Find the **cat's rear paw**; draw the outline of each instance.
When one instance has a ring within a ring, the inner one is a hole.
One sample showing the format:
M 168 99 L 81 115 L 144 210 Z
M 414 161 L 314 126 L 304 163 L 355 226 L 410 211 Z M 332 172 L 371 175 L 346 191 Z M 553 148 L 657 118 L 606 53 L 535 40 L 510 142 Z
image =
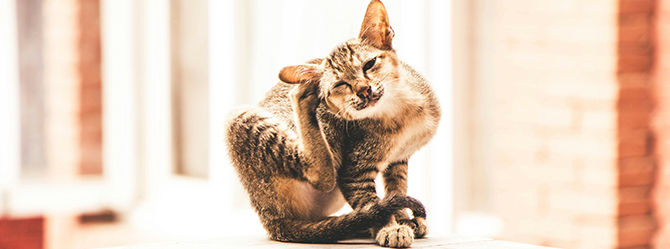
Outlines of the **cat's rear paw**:
M 406 219 L 398 220 L 399 225 L 400 224 L 409 226 L 414 232 L 414 238 L 421 238 L 425 237 L 428 233 L 428 227 L 425 218 L 420 217 L 416 217 L 412 219 Z
M 428 227 L 425 218 L 419 217 L 415 217 L 415 218 L 411 220 L 414 221 L 417 225 L 416 229 L 414 229 L 414 232 L 415 238 L 421 238 L 425 237 L 428 233 Z
M 406 225 L 393 225 L 380 229 L 376 236 L 376 243 L 381 246 L 386 247 L 403 248 L 408 247 L 412 244 L 414 237 L 414 233 L 410 227 Z

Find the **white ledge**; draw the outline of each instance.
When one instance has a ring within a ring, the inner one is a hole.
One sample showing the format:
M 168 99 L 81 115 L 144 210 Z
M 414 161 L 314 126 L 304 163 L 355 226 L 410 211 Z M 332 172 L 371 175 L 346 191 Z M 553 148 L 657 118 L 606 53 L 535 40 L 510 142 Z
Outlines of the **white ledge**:
M 191 249 L 212 248 L 314 248 L 382 248 L 374 244 L 373 239 L 363 239 L 347 240 L 332 244 L 289 243 L 273 241 L 262 235 L 252 235 L 246 236 L 196 241 L 135 245 L 119 247 L 114 248 L 121 249 L 174 249 L 187 248 Z M 482 238 L 453 235 L 430 235 L 422 239 L 416 239 L 411 246 L 413 248 L 439 248 L 462 249 L 550 249 L 546 247 Z

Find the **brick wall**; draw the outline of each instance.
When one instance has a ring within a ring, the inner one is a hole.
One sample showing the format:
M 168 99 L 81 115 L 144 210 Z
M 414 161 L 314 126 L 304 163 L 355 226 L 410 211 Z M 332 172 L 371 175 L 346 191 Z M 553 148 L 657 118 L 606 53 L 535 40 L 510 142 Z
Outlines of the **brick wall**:
M 618 121 L 618 158 L 619 183 L 618 230 L 618 247 L 649 246 L 656 227 L 655 220 L 652 214 L 650 196 L 653 185 L 655 164 L 653 140 L 655 136 L 651 129 L 651 120 L 654 107 L 651 71 L 653 63 L 654 49 L 654 31 L 653 20 L 655 8 L 655 0 L 619 0 L 617 59 L 617 76 L 619 84 L 619 98 L 617 103 Z
M 80 105 L 80 112 L 79 116 L 80 128 L 80 141 L 81 159 L 79 167 L 79 174 L 91 175 L 102 174 L 102 108 L 101 59 L 100 14 L 100 0 L 76 0 L 79 7 L 78 22 L 80 34 L 78 44 L 80 87 L 81 98 L 79 99 Z
M 657 174 L 656 165 L 664 163 L 663 152 L 670 136 L 664 136 L 670 126 L 670 119 L 663 100 L 670 96 L 668 61 L 663 43 L 668 44 L 668 1 L 658 4 L 653 0 L 543 1 L 517 0 L 513 1 L 482 1 L 484 20 L 480 49 L 478 103 L 482 125 L 483 162 L 490 164 L 491 211 L 503 219 L 505 224 L 501 238 L 530 243 L 565 248 L 645 248 L 650 246 L 658 223 L 670 222 L 670 202 L 670 192 L 654 186 Z M 670 243 L 669 236 L 657 236 L 656 243 Z M 659 30 L 659 48 L 654 47 L 655 30 Z M 657 207 L 652 209 L 652 192 L 657 198 Z M 659 129 L 651 130 L 655 115 Z
M 101 64 L 99 10 L 99 0 L 45 0 L 43 4 L 44 26 L 44 45 L 45 99 L 47 138 L 48 163 L 51 176 L 59 178 L 71 178 L 79 174 L 102 174 L 102 166 Z
M 0 248 L 15 249 L 39 249 L 44 248 L 44 219 L 40 217 L 35 218 L 28 218 L 16 219 L 0 218 Z
M 78 117 L 79 113 L 80 85 L 78 70 L 79 61 L 77 43 L 79 35 L 77 28 L 77 8 L 75 0 L 43 0 L 44 61 L 45 107 L 45 114 L 47 160 L 50 176 L 58 178 L 73 178 L 77 173 L 77 166 L 80 160 L 79 141 L 79 122 Z
M 653 193 L 654 201 L 654 210 L 655 216 L 658 222 L 658 230 L 654 239 L 654 248 L 670 248 L 670 0 L 657 0 L 657 5 L 655 13 L 656 31 L 655 56 L 653 70 L 656 105 L 653 124 L 656 141 L 655 145 L 656 151 L 657 165 L 656 182 Z
M 485 30 L 492 32 L 483 45 L 487 52 L 481 63 L 493 63 L 492 69 L 484 79 L 489 90 L 480 98 L 490 98 L 489 114 L 485 116 L 490 134 L 483 143 L 490 142 L 491 181 L 492 211 L 504 220 L 503 239 L 564 248 L 605 248 L 616 246 L 617 202 L 617 103 L 618 87 L 616 75 L 616 55 L 617 32 L 616 23 L 617 1 L 547 1 L 519 0 L 515 1 L 495 1 L 495 6 L 487 7 L 493 16 Z

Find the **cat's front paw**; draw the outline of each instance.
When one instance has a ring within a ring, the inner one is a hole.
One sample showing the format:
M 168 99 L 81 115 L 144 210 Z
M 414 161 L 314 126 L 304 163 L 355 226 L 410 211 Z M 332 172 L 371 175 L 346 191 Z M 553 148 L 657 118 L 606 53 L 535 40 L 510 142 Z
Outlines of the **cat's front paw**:
M 379 230 L 376 236 L 376 243 L 381 246 L 386 247 L 402 248 L 409 247 L 412 243 L 414 239 L 414 233 L 410 227 L 406 225 L 400 225 L 396 224 L 396 225 L 387 226 Z

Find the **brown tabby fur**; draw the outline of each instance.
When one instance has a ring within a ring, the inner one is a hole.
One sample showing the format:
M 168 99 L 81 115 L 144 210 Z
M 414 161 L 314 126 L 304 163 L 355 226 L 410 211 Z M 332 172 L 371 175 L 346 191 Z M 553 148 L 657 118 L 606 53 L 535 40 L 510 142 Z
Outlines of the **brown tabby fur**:
M 407 161 L 413 153 L 428 142 L 434 134 L 440 118 L 440 109 L 436 97 L 425 79 L 409 66 L 398 59 L 392 47 L 393 31 L 390 26 L 385 8 L 379 0 L 373 0 L 369 4 L 359 36 L 336 47 L 326 58 L 313 60 L 306 64 L 286 67 L 279 72 L 281 82 L 274 86 L 258 106 L 235 111 L 226 126 L 226 141 L 229 155 L 241 181 L 250 196 L 250 200 L 270 238 L 281 241 L 310 242 L 331 242 L 360 235 L 370 231 L 379 245 L 390 247 L 409 247 L 414 238 L 424 237 L 427 232 L 423 204 L 407 195 Z M 383 200 L 377 196 L 374 179 L 381 171 L 383 177 L 386 195 Z M 329 216 L 344 205 L 345 201 L 353 208 L 352 212 L 338 217 Z M 412 210 L 413 219 L 405 212 L 405 208 Z

